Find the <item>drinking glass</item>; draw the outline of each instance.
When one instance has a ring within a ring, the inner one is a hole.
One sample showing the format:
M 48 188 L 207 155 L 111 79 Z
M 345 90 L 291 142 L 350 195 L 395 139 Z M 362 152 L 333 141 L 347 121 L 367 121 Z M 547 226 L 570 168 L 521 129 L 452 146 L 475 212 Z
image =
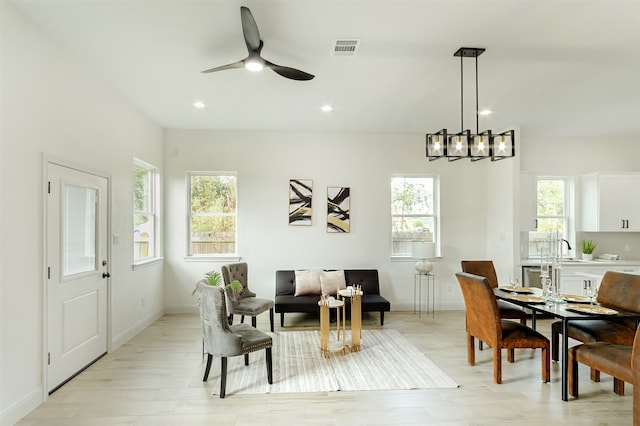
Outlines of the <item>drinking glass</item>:
M 555 297 L 552 284 L 552 280 L 549 278 L 542 278 L 543 292 L 543 296 L 545 299 L 546 303 L 549 307 L 553 305 L 555 301 L 554 299 Z
M 510 283 L 512 287 L 513 291 L 513 294 L 516 295 L 518 294 L 518 291 L 521 285 L 519 279 L 514 277 L 511 277 L 510 279 Z
M 589 280 L 587 283 L 586 292 L 585 296 L 589 297 L 590 303 L 590 305 L 594 305 L 595 298 L 597 295 L 597 287 Z

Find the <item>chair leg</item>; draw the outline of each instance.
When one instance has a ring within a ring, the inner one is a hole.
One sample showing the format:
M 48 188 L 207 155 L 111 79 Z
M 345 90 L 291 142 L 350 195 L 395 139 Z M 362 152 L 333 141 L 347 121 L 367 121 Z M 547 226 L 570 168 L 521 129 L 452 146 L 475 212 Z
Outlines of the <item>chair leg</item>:
M 226 392 L 226 388 L 227 366 L 227 357 L 222 357 L 221 360 L 221 367 L 220 388 L 220 398 L 225 398 Z
M 251 319 L 252 326 L 253 328 L 257 328 L 257 320 L 256 316 L 252 316 Z
M 284 328 L 284 313 L 280 313 L 280 320 L 281 328 Z
M 639 425 L 640 423 L 640 392 L 635 392 L 636 388 L 640 390 L 640 387 L 640 386 L 634 385 L 633 400 L 633 424 L 635 425 Z
M 274 311 L 272 307 L 269 312 L 270 318 L 270 330 L 273 334 L 274 330 Z
M 479 350 L 481 350 L 482 352 L 483 348 L 483 344 L 482 340 L 479 340 Z
M 380 314 L 380 325 L 383 326 L 384 324 L 384 311 L 381 311 Z
M 496 384 L 501 384 L 502 380 L 502 366 L 501 349 L 497 347 L 493 347 L 493 358 L 494 376 L 494 380 Z
M 590 377 L 592 381 L 596 382 L 600 382 L 600 371 L 592 367 L 590 369 Z
M 229 314 L 231 315 L 228 315 L 228 321 L 229 325 L 233 325 L 233 314 Z
M 468 360 L 468 364 L 472 366 L 475 364 L 475 343 L 474 338 L 471 334 L 467 333 L 467 344 Z
M 614 377 L 613 380 L 613 388 L 614 392 L 620 396 L 624 396 L 624 389 L 625 383 L 624 381 Z
M 520 322 L 521 324 L 526 326 L 526 321 L 527 323 L 526 317 L 524 317 L 520 319 Z
M 508 358 L 507 358 L 509 363 L 513 363 L 515 359 L 515 352 L 514 348 L 508 348 L 507 350 Z
M 241 315 L 241 321 L 239 322 L 244 323 L 245 316 L 243 315 Z
M 568 374 L 568 390 L 570 395 L 577 398 L 579 396 L 578 387 L 578 363 L 575 359 L 573 350 L 569 353 Z
M 552 330 L 551 343 L 551 357 L 556 363 L 559 359 L 559 333 L 556 332 Z
M 211 366 L 213 356 L 211 354 L 207 354 L 207 363 L 205 369 L 203 380 L 203 382 L 206 382 L 208 379 L 209 374 Z
M 245 366 L 248 366 L 249 364 L 249 354 L 247 353 L 248 354 L 244 354 L 244 362 Z
M 550 382 L 550 356 L 549 352 L 550 348 L 548 347 L 544 347 L 543 346 L 541 355 L 542 359 L 542 376 L 543 382 L 547 383 Z
M 272 347 L 266 348 L 266 359 L 267 369 L 268 383 L 271 384 L 273 383 L 272 362 L 272 348 L 270 348 Z

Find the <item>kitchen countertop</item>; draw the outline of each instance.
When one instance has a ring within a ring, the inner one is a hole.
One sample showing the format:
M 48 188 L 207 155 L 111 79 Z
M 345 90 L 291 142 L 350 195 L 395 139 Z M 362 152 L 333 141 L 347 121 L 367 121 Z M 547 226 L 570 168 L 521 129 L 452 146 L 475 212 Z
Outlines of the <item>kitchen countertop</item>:
M 561 266 L 597 267 L 620 266 L 622 267 L 629 266 L 640 266 L 640 260 L 624 259 L 626 260 L 598 260 L 586 261 L 578 259 L 566 261 L 561 261 Z M 531 259 L 521 259 L 520 266 L 539 266 L 542 260 L 533 258 Z

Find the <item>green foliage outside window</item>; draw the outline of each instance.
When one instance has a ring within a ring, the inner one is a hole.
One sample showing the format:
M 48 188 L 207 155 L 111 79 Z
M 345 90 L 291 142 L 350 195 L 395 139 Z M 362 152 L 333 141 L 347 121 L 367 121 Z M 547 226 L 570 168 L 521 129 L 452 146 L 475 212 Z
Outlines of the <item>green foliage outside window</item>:
M 435 222 L 434 187 L 434 177 L 397 177 L 391 179 L 392 255 L 411 255 L 411 243 L 415 241 L 434 241 Z
M 226 254 L 235 253 L 236 249 L 235 243 L 237 226 L 236 207 L 237 199 L 236 176 L 210 175 L 191 175 L 190 180 L 191 228 L 191 254 Z

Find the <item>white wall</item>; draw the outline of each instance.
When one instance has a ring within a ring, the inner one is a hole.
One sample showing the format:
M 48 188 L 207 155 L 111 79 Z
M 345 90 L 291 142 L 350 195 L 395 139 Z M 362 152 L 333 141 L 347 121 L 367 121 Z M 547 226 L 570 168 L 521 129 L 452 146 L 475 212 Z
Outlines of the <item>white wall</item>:
M 313 133 L 269 133 L 171 130 L 165 132 L 165 198 L 166 226 L 165 296 L 168 311 L 194 311 L 194 301 L 190 294 L 196 281 L 211 269 L 219 270 L 223 262 L 185 262 L 186 207 L 185 176 L 186 171 L 238 171 L 239 254 L 249 265 L 250 285 L 260 296 L 273 298 L 275 288 L 275 271 L 279 269 L 314 268 L 374 268 L 380 271 L 381 293 L 391 301 L 393 310 L 413 309 L 413 262 L 390 261 L 390 179 L 393 174 L 437 174 L 441 175 L 442 259 L 436 263 L 436 309 L 463 308 L 463 302 L 454 273 L 460 270 L 460 260 L 464 258 L 486 258 L 488 245 L 494 240 L 501 246 L 513 244 L 511 216 L 502 225 L 507 228 L 504 240 L 498 241 L 499 236 L 487 235 L 487 170 L 499 163 L 439 160 L 431 163 L 425 158 L 424 135 L 321 134 Z M 312 179 L 314 190 L 312 227 L 293 227 L 288 225 L 288 181 L 292 178 Z M 327 234 L 325 223 L 327 186 L 347 186 L 351 188 L 351 232 L 347 234 Z M 506 189 L 511 191 L 513 168 L 507 159 L 499 168 L 505 176 Z
M 94 170 L 99 170 L 111 175 L 112 193 L 112 232 L 121 234 L 121 245 L 111 247 L 111 347 L 115 348 L 163 313 L 162 263 L 132 271 L 132 169 L 134 156 L 162 168 L 162 130 L 75 60 L 27 22 L 7 2 L 1 2 L 1 115 L 0 226 L 0 304 L 0 424 L 12 424 L 44 400 L 45 394 L 43 381 L 44 339 L 43 248 L 43 157 L 47 155 Z M 146 298 L 145 308 L 140 306 L 141 296 Z

